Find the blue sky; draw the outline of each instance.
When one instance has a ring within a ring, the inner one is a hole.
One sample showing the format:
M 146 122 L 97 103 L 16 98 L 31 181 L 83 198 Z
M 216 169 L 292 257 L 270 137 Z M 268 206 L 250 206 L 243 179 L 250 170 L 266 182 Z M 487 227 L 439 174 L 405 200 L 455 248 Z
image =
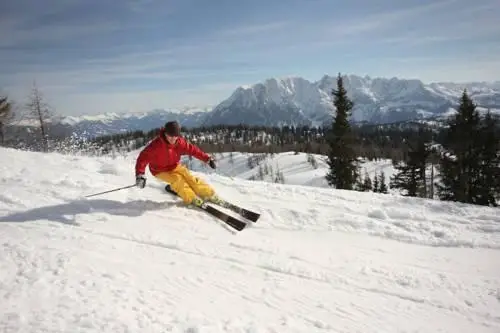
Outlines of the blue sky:
M 416 78 L 425 81 L 500 81 L 500 3 L 496 0 L 363 0 L 338 1 L 330 0 L 254 0 L 250 1 L 218 0 L 3 0 L 0 5 L 0 93 L 7 94 L 17 102 L 23 104 L 34 80 L 56 113 L 70 115 L 149 110 L 155 108 L 170 108 L 214 105 L 230 95 L 237 86 L 257 83 L 269 77 L 298 76 L 314 81 L 325 74 L 334 75 L 338 73 L 387 77 Z

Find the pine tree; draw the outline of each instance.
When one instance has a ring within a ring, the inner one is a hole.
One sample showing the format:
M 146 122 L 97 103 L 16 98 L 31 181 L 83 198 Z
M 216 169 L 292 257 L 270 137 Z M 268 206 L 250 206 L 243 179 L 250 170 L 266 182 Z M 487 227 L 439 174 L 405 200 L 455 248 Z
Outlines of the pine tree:
M 34 84 L 27 104 L 27 115 L 29 119 L 35 119 L 38 123 L 40 129 L 41 135 L 41 141 L 42 145 L 41 149 L 46 152 L 49 150 L 49 136 L 47 131 L 48 129 L 48 124 L 52 115 L 48 105 L 44 101 L 42 94 L 36 84 Z
M 417 196 L 418 190 L 421 182 L 419 169 L 415 159 L 411 157 L 414 155 L 410 152 L 408 155 L 408 160 L 406 161 L 393 162 L 393 166 L 396 171 L 390 181 L 390 187 L 393 188 L 403 190 L 402 195 L 406 196 L 415 197 Z
M 376 175 L 376 173 L 373 181 L 373 186 L 372 188 L 373 192 L 378 192 L 379 190 L 379 186 L 380 186 L 378 177 Z
M 339 74 L 337 80 L 337 89 L 331 92 L 334 97 L 334 105 L 336 109 L 336 115 L 333 122 L 331 132 L 328 138 L 329 149 L 328 158 L 329 171 L 326 176 L 328 184 L 338 189 L 345 189 L 352 190 L 359 175 L 357 158 L 353 148 L 354 136 L 348 121 L 354 103 L 348 98 L 346 89 L 344 87 L 341 75 Z
M 363 180 L 359 174 L 357 179 L 355 189 L 362 192 L 371 191 L 372 189 L 372 181 L 366 169 L 364 171 L 364 175 Z
M 419 178 L 421 182 L 418 195 L 419 197 L 428 198 L 427 189 L 427 177 L 426 173 L 427 165 L 431 152 L 428 142 L 431 139 L 427 137 L 426 133 L 423 132 L 422 128 L 420 128 L 417 135 L 417 138 L 414 139 L 416 147 L 415 152 L 416 164 L 418 165 L 418 169 L 420 173 Z
M 434 199 L 434 180 L 435 178 L 434 173 L 435 165 L 434 160 L 431 156 L 430 163 L 431 161 L 430 170 L 431 173 L 430 178 L 431 176 L 430 180 L 429 185 L 430 183 L 430 189 L 429 198 Z
M 13 118 L 12 104 L 8 101 L 7 97 L 4 97 L 0 98 L 0 145 L 3 145 L 5 140 L 4 131 L 4 126 L 8 124 Z
M 359 174 L 354 185 L 354 190 L 359 191 L 364 191 L 364 182 L 361 176 Z
M 407 196 L 413 197 L 417 197 L 423 181 L 421 177 L 420 167 L 420 163 L 418 163 L 417 153 L 414 151 L 409 151 L 407 154 L 406 160 L 404 161 L 393 162 L 393 166 L 396 171 L 390 181 L 390 187 L 393 188 L 403 190 L 402 195 Z
M 368 173 L 365 170 L 365 175 L 364 179 L 363 186 L 364 191 L 371 191 L 372 189 L 372 182 Z
M 479 192 L 476 204 L 485 205 L 497 206 L 497 199 L 500 195 L 500 139 L 498 121 L 492 117 L 491 113 L 489 111 L 484 118 L 481 126 L 480 135 L 481 144 L 480 145 L 480 178 L 478 181 Z
M 441 179 L 441 183 L 436 184 L 438 193 L 441 200 L 457 201 L 467 203 L 478 203 L 478 196 L 480 196 L 479 181 L 481 177 L 481 170 L 480 153 L 481 149 L 480 120 L 479 114 L 474 103 L 470 98 L 464 89 L 457 114 L 450 120 L 449 125 L 444 137 L 443 147 L 446 151 L 442 154 L 439 167 Z
M 385 177 L 385 173 L 382 171 L 381 170 L 379 177 L 379 193 L 387 194 L 388 193 L 388 189 L 386 183 Z
M 428 142 L 430 139 L 426 132 L 425 134 L 421 128 L 417 133 L 411 135 L 407 142 L 407 148 L 408 150 L 403 161 L 393 162 L 394 167 L 397 171 L 390 180 L 390 187 L 403 190 L 405 196 L 418 197 L 427 197 L 426 167 L 431 151 Z

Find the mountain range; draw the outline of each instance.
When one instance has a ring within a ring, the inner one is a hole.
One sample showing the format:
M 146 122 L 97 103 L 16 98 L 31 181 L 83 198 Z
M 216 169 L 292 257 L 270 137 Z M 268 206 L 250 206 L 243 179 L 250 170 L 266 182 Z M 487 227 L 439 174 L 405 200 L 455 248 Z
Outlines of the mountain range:
M 337 77 L 325 75 L 320 80 L 312 82 L 300 77 L 270 78 L 250 86 L 238 86 L 231 95 L 213 108 L 180 110 L 171 110 L 160 109 L 142 113 L 128 114 L 109 113 L 97 116 L 63 117 L 58 120 L 57 125 L 85 136 L 92 136 L 138 130 L 146 131 L 161 126 L 168 120 L 176 119 L 185 127 L 206 126 L 222 124 L 239 124 L 275 126 L 294 125 L 324 126 L 330 124 L 335 113 L 331 91 L 337 87 Z M 446 116 L 455 111 L 462 93 L 465 88 L 480 110 L 489 110 L 500 114 L 500 81 L 492 82 L 472 82 L 466 83 L 440 82 L 425 84 L 421 80 L 393 78 L 373 78 L 368 76 L 344 75 L 343 80 L 348 95 L 354 103 L 351 120 L 355 122 L 384 123 Z

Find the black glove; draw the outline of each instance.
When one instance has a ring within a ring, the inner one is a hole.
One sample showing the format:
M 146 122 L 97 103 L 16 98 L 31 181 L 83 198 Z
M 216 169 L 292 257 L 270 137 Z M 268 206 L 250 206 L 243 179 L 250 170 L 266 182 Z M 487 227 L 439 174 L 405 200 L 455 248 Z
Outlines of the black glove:
M 146 179 L 143 174 L 138 174 L 136 177 L 136 186 L 142 189 L 143 188 L 145 187 L 146 183 Z
M 216 169 L 215 161 L 211 158 L 208 162 L 209 166 L 213 169 Z

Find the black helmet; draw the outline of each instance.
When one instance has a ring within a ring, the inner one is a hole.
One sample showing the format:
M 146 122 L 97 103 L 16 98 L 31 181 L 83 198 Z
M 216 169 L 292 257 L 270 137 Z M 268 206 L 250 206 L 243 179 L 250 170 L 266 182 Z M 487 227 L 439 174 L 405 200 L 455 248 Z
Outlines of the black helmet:
M 169 135 L 170 136 L 180 136 L 180 126 L 178 122 L 176 121 L 170 121 L 166 123 L 164 127 L 165 127 L 165 134 Z

